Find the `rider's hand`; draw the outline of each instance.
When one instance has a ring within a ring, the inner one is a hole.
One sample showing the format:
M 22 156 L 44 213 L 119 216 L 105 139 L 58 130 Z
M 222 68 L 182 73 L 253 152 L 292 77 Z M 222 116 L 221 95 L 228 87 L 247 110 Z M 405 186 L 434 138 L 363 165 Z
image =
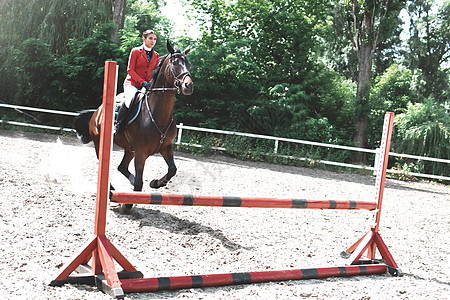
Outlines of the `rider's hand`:
M 142 83 L 142 88 L 146 88 L 148 90 L 150 87 L 150 83 L 146 81 L 144 81 L 143 85 Z

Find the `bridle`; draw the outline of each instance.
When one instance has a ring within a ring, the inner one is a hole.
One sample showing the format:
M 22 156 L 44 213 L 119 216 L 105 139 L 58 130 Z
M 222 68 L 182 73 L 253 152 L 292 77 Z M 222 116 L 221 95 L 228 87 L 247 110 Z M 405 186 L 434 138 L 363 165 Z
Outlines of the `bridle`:
M 168 87 L 156 88 L 151 89 L 150 91 L 177 91 L 178 94 L 181 94 L 182 83 L 184 80 L 186 76 L 187 76 L 191 77 L 191 73 L 188 71 L 181 72 L 178 76 L 175 72 L 175 69 L 173 65 L 173 59 L 175 55 L 179 55 L 182 53 L 176 53 L 174 54 L 170 54 L 169 60 L 169 64 L 170 70 L 174 79 L 174 87 L 172 88 Z

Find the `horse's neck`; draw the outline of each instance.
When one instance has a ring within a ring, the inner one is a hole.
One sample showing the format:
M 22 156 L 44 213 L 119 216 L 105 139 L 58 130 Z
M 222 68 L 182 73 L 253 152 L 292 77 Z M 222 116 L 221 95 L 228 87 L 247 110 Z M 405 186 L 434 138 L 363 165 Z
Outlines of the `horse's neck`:
M 165 70 L 167 67 L 165 63 L 164 65 L 160 67 L 159 74 L 158 74 L 156 79 L 155 80 L 154 88 L 163 88 L 168 87 L 169 82 L 167 79 L 167 75 L 165 74 Z
M 155 118 L 156 122 L 163 126 L 170 121 L 172 117 L 175 98 L 175 92 L 171 90 L 166 91 L 155 91 L 151 93 L 148 99 L 150 109 Z M 160 73 L 156 80 L 153 88 L 157 89 L 160 88 L 173 88 L 174 84 L 170 81 L 166 79 L 163 68 Z

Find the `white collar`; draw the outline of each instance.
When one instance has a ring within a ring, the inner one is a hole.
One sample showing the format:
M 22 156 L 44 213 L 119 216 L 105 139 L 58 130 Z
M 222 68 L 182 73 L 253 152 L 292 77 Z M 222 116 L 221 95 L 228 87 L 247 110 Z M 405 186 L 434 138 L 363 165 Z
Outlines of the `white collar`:
M 143 49 L 147 51 L 152 51 L 152 48 L 150 48 L 146 46 L 145 45 L 144 43 L 143 45 Z

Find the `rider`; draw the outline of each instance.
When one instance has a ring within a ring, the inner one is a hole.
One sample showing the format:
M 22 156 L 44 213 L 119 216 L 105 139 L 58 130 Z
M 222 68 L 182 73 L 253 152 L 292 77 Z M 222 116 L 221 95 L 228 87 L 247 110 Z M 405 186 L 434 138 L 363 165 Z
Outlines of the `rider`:
M 159 54 L 152 49 L 156 43 L 157 38 L 156 33 L 152 30 L 147 30 L 142 33 L 143 45 L 133 48 L 130 53 L 127 71 L 127 76 L 124 82 L 124 100 L 119 108 L 118 115 L 115 126 L 115 134 L 123 127 L 121 123 L 125 123 L 125 120 L 128 114 L 128 110 L 135 95 L 138 90 L 143 87 L 149 90 L 152 70 L 156 68 L 159 62 Z

